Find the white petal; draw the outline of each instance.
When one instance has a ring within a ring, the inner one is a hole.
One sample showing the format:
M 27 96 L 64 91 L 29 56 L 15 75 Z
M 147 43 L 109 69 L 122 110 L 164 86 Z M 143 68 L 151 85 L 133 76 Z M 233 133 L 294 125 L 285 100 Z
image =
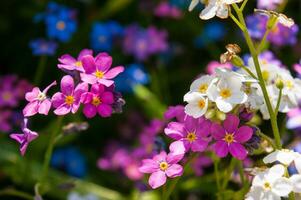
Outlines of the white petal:
M 275 165 L 268 170 L 267 173 L 266 178 L 268 182 L 273 183 L 279 178 L 283 176 L 285 172 L 285 168 L 284 166 L 280 164 L 277 164 Z
M 246 102 L 248 98 L 248 97 L 244 92 L 238 91 L 234 91 L 232 95 L 229 100 L 231 103 L 236 104 L 241 104 Z
M 208 98 L 212 101 L 215 102 L 216 100 L 219 96 L 218 88 L 217 88 L 215 84 L 211 84 L 213 85 L 210 85 L 207 91 Z
M 300 155 L 294 160 L 295 166 L 299 174 L 301 174 L 301 155 Z
M 206 113 L 208 106 L 208 100 L 207 98 L 203 100 L 205 100 L 205 106 L 204 108 L 200 108 L 198 104 L 199 103 L 190 103 L 185 106 L 185 112 L 186 114 L 195 118 L 198 118 L 202 116 Z
M 229 5 L 225 4 L 221 4 L 220 6 L 219 4 L 216 14 L 217 16 L 223 19 L 227 18 L 229 14 L 229 9 L 230 9 Z
M 260 187 L 252 187 L 250 191 L 246 196 L 245 200 L 259 200 L 259 199 L 261 200 L 264 194 L 264 192 L 262 188 Z
M 244 0 L 224 0 L 224 3 L 228 4 L 232 4 L 241 2 Z
M 233 105 L 230 103 L 225 101 L 221 98 L 218 98 L 216 101 L 217 108 L 221 111 L 225 113 L 227 113 L 231 111 L 233 109 Z
M 206 8 L 202 10 L 199 16 L 201 19 L 206 20 L 213 18 L 216 14 L 218 8 L 216 4 L 214 3 L 210 3 L 205 7 Z
M 289 180 L 290 180 L 293 185 L 293 191 L 297 193 L 301 193 L 301 176 L 299 173 L 298 175 L 296 174 L 292 176 L 291 176 Z
M 191 11 L 196 7 L 199 2 L 199 0 L 192 0 L 189 6 L 188 10 Z
M 292 190 L 293 188 L 292 184 L 288 178 L 282 177 L 276 180 L 272 186 L 272 191 L 279 196 L 284 197 L 288 195 Z
M 257 187 L 255 186 L 261 187 L 262 187 L 262 186 L 265 182 L 265 173 L 261 172 L 262 173 L 257 174 L 254 178 L 252 182 L 252 186 L 254 186 Z
M 277 150 L 271 153 L 265 157 L 264 156 L 263 161 L 266 165 L 268 163 L 272 163 L 276 161 L 277 161 L 277 155 L 279 152 L 279 150 Z

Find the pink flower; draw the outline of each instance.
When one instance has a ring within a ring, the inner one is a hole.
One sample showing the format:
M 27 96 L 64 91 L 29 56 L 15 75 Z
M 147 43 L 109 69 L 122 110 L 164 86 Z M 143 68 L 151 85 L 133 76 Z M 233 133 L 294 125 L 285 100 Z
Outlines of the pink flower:
M 58 92 L 53 95 L 52 100 L 51 99 L 53 106 L 57 109 L 53 112 L 57 115 L 64 115 L 70 112 L 70 110 L 73 114 L 77 112 L 78 108 L 79 110 L 81 96 L 83 93 L 88 91 L 88 84 L 86 83 L 79 83 L 74 89 L 74 81 L 72 77 L 68 75 L 67 75 L 62 78 L 61 83 L 61 92 Z
M 87 55 L 82 58 L 82 62 L 85 73 L 81 73 L 81 80 L 85 82 L 91 84 L 99 83 L 104 85 L 108 87 L 112 85 L 115 82 L 112 79 L 114 78 L 120 73 L 124 71 L 124 67 L 121 66 L 115 67 L 111 69 L 110 68 L 112 64 L 112 57 L 110 56 L 106 53 L 99 53 L 95 58 L 91 55 Z
M 59 67 L 57 68 L 68 70 L 75 70 L 80 72 L 84 72 L 84 69 L 81 61 L 83 57 L 88 55 L 92 56 L 93 55 L 93 51 L 88 49 L 83 49 L 79 54 L 77 58 L 78 59 L 73 58 L 71 55 L 67 54 L 62 55 L 58 60 L 59 60 L 60 64 L 56 65 Z
M 47 98 L 47 91 L 53 86 L 57 84 L 56 81 L 54 81 L 41 92 L 39 88 L 37 87 L 33 88 L 31 92 L 27 92 L 25 95 L 25 99 L 29 102 L 23 110 L 23 115 L 26 117 L 32 116 L 38 113 L 41 114 L 48 115 L 48 113 L 51 107 L 51 102 L 49 98 Z
M 184 119 L 186 115 L 184 111 L 184 106 L 182 105 L 175 105 L 177 106 L 172 106 L 168 107 L 167 111 L 165 111 L 164 116 L 165 119 L 169 120 L 173 118 L 175 118 L 180 122 L 184 121 Z
M 247 155 L 247 151 L 243 145 L 241 144 L 246 142 L 252 137 L 253 131 L 251 127 L 245 126 L 238 127 L 240 122 L 239 118 L 235 115 L 229 114 L 224 122 L 222 127 L 220 124 L 213 124 L 211 127 L 211 133 L 213 137 L 213 138 L 217 140 L 213 147 L 214 150 L 219 157 L 223 157 L 227 156 L 228 152 L 233 156 L 240 160 L 244 160 L 245 159 Z
M 188 116 L 187 116 L 185 120 L 182 123 L 178 122 L 170 122 L 165 130 L 164 129 L 165 134 L 181 143 L 185 147 L 185 151 L 187 152 L 191 149 L 194 152 L 203 152 L 207 147 L 210 140 L 208 137 L 211 124 L 212 123 L 204 118 L 195 119 L 195 118 Z
M 218 68 L 232 69 L 232 67 L 231 63 L 228 63 L 222 64 L 219 62 L 215 61 L 211 61 L 210 64 L 209 62 L 206 68 L 206 72 L 211 75 L 214 74 L 215 74 L 215 69 Z
M 14 133 L 10 134 L 10 138 L 14 139 L 15 140 L 19 143 L 21 144 L 20 149 L 21 155 L 25 156 L 24 155 L 29 144 L 32 141 L 38 137 L 38 133 L 35 132 L 28 129 L 27 126 L 28 119 L 24 118 L 24 121 L 22 129 L 23 133 L 24 134 Z
M 179 158 L 174 156 L 172 155 L 174 154 L 168 154 L 167 156 L 166 152 L 163 151 L 159 154 L 154 156 L 153 159 L 146 159 L 142 160 L 142 165 L 139 169 L 140 172 L 145 173 L 150 173 L 149 181 L 148 181 L 150 186 L 154 189 L 158 188 L 166 183 L 166 176 L 170 178 L 174 178 L 182 175 L 183 173 L 183 168 L 181 165 L 177 164 L 179 162 Z
M 107 117 L 111 116 L 112 112 L 112 105 L 114 102 L 114 97 L 112 92 L 110 91 L 106 91 L 104 86 L 100 84 L 93 84 L 90 92 L 87 92 L 82 95 L 81 102 L 84 103 L 84 107 L 83 111 L 84 115 L 88 118 L 90 118 L 94 117 L 97 113 L 101 116 L 103 117 Z

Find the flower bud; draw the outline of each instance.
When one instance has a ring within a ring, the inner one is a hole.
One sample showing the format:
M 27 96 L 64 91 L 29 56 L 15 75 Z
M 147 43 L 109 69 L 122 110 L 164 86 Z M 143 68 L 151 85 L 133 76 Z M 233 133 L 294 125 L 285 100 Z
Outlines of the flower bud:
M 211 119 L 215 117 L 216 113 L 215 109 L 212 109 L 208 110 L 205 114 L 205 118 L 207 119 Z
M 217 119 L 221 121 L 224 121 L 226 118 L 226 114 L 220 111 L 217 111 L 216 114 Z
M 277 88 L 279 89 L 283 89 L 284 85 L 283 80 L 281 78 L 277 78 L 277 79 L 275 83 Z
M 239 67 L 243 67 L 244 66 L 244 62 L 239 56 L 235 55 L 233 55 L 231 61 L 231 63 L 235 66 Z

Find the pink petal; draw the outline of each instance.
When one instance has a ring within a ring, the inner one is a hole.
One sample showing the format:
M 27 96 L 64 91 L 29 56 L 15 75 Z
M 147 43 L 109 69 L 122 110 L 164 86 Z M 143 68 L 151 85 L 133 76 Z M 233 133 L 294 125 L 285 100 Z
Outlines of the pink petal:
M 23 157 L 25 154 L 29 143 L 25 142 L 22 144 L 21 144 L 20 148 L 20 152 Z
M 78 56 L 77 59 L 79 61 L 81 61 L 83 57 L 88 55 L 92 56 L 93 54 L 93 50 L 88 49 L 85 49 L 81 50 L 81 51 Z
M 210 131 L 214 139 L 219 140 L 223 139 L 225 135 L 225 131 L 223 127 L 220 124 L 214 123 L 211 126 Z
M 93 84 L 91 88 L 91 92 L 98 95 L 103 93 L 105 89 L 104 85 L 98 84 Z
M 142 165 L 143 166 L 139 167 L 139 171 L 142 173 L 151 173 L 155 172 L 159 170 L 158 163 L 157 163 L 151 159 L 145 159 L 143 160 L 142 161 Z
M 53 106 L 56 108 L 57 108 L 63 104 L 65 103 L 65 95 L 63 93 L 59 92 L 55 93 L 52 97 L 51 101 Z
M 165 172 L 168 177 L 172 178 L 180 176 L 183 174 L 183 167 L 181 165 L 177 164 L 172 164 L 172 165 L 168 167 L 168 168 Z
M 204 122 L 203 120 L 197 129 L 197 133 L 201 135 L 199 136 L 206 137 L 210 134 L 211 125 L 211 122 L 208 120 L 204 120 Z
M 103 72 L 105 72 L 111 67 L 112 63 L 112 57 L 105 53 L 100 53 L 96 56 L 95 61 L 96 65 L 98 70 L 99 70 Z
M 111 116 L 112 112 L 112 107 L 106 104 L 100 104 L 97 108 L 98 114 L 103 117 L 107 117 Z
M 37 97 L 40 92 L 41 92 L 39 88 L 38 87 L 34 87 L 31 92 L 27 92 L 25 95 L 25 99 L 30 102 L 36 100 Z
M 168 127 L 164 129 L 164 133 L 169 137 L 176 140 L 179 140 L 184 137 L 185 128 L 184 124 L 177 122 L 171 122 L 166 126 Z
M 79 83 L 76 87 L 74 91 L 74 97 L 76 101 L 79 101 L 80 99 L 82 94 L 88 91 L 88 84 L 86 83 Z
M 74 114 L 77 112 L 80 106 L 80 101 L 76 101 L 78 102 L 74 102 L 71 107 L 71 112 Z
M 110 80 L 102 79 L 98 79 L 97 82 L 106 86 L 107 87 L 109 87 L 114 84 L 114 81 Z
M 237 129 L 240 121 L 238 117 L 232 114 L 228 114 L 226 119 L 223 124 L 224 127 L 228 134 L 229 133 L 234 133 Z
M 226 142 L 219 140 L 221 141 L 217 141 L 213 146 L 214 152 L 215 150 L 216 155 L 222 158 L 222 157 L 226 157 L 228 153 L 229 149 L 228 151 L 228 144 Z
M 164 172 L 160 170 L 161 171 L 159 171 L 152 173 L 150 177 L 149 176 L 149 181 L 148 181 L 150 186 L 154 189 L 155 189 L 165 184 L 166 182 L 166 176 Z
M 73 78 L 69 75 L 67 75 L 63 77 L 61 81 L 61 92 L 66 95 L 72 95 L 74 88 L 74 82 Z
M 116 76 L 124 71 L 124 67 L 120 66 L 119 67 L 115 67 L 110 70 L 104 74 L 104 78 L 107 79 L 112 79 L 116 77 Z
M 71 110 L 71 107 L 66 105 L 67 104 L 64 104 L 58 107 L 58 108 L 54 110 L 54 113 L 57 115 L 64 115 L 68 114 Z
M 234 142 L 229 145 L 229 150 L 231 154 L 231 155 L 240 160 L 244 160 L 245 159 L 247 155 L 247 151 L 241 144 Z
M 205 151 L 208 145 L 208 142 L 203 140 L 200 138 L 198 139 L 191 144 L 191 150 L 194 152 L 201 152 Z
M 97 111 L 96 107 L 94 105 L 90 104 L 85 104 L 83 110 L 84 115 L 88 118 L 92 118 L 96 115 Z
M 51 84 L 46 87 L 43 91 L 44 94 L 46 95 L 49 89 L 54 86 L 58 84 L 57 83 L 56 81 L 53 81 Z
M 23 110 L 23 114 L 25 117 L 29 117 L 34 115 L 37 114 L 38 111 L 39 101 L 35 100 L 37 101 L 33 101 L 27 104 Z
M 157 162 L 165 161 L 167 156 L 166 152 L 165 151 L 161 151 L 161 152 L 153 157 L 153 160 Z
M 85 55 L 87 56 L 83 56 L 81 60 L 82 64 L 84 69 L 87 74 L 90 74 L 96 71 L 96 67 L 94 57 L 91 55 Z
M 252 137 L 253 133 L 253 129 L 247 126 L 243 126 L 241 127 L 236 131 L 235 136 L 235 140 L 239 142 L 239 143 L 243 143 L 246 142 Z
M 93 95 L 94 97 L 93 93 L 89 92 L 86 92 L 82 94 L 80 100 L 81 103 L 86 104 L 91 103 L 93 99 Z
M 97 76 L 96 78 L 94 75 L 90 74 L 81 73 L 80 76 L 82 81 L 89 84 L 94 84 L 98 82 Z
M 40 103 L 38 110 L 39 113 L 41 114 L 48 115 L 48 113 L 51 107 L 51 101 L 49 99 L 45 99 L 44 101 Z
M 72 57 L 72 56 L 68 54 L 65 54 L 63 55 L 58 59 L 60 63 L 68 65 L 73 65 L 76 61 L 76 59 Z
M 12 133 L 11 135 L 10 133 L 10 138 L 15 140 L 19 143 L 23 143 L 24 141 L 24 134 Z
M 104 92 L 101 96 L 101 101 L 106 104 L 113 104 L 114 102 L 114 97 L 112 93 L 113 92 Z
M 176 141 L 170 144 L 169 148 L 170 152 L 168 155 L 168 159 L 167 157 L 168 163 L 176 163 L 183 159 L 184 156 L 186 152 L 186 149 L 182 140 L 178 140 L 180 141 Z

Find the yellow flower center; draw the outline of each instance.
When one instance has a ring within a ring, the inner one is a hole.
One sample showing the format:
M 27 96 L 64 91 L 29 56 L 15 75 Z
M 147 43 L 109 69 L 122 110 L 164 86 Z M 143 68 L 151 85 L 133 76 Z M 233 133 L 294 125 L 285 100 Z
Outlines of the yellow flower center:
M 159 163 L 161 164 L 159 166 L 162 171 L 163 171 L 167 170 L 168 166 L 168 163 L 164 161 Z
M 208 88 L 208 84 L 204 83 L 205 84 L 201 84 L 199 88 L 199 92 L 204 94 L 204 92 L 205 94 Z
M 229 144 L 231 144 L 234 140 L 234 135 L 229 133 L 227 133 L 224 138 L 224 141 L 228 143 Z
M 58 30 L 62 30 L 61 31 L 65 29 L 66 25 L 65 26 L 65 22 L 61 21 L 59 21 L 56 23 L 56 27 Z
M 186 138 L 190 143 L 194 142 L 197 138 L 196 134 L 193 132 L 189 133 L 188 133 L 186 137 Z
M 224 99 L 228 99 L 227 98 L 231 97 L 232 93 L 230 89 L 226 88 L 224 90 L 223 88 L 220 92 L 220 96 Z
M 104 76 L 104 72 L 96 70 L 98 71 L 95 72 L 95 76 L 100 79 Z
M 293 82 L 290 80 L 289 80 L 285 82 L 285 84 L 288 89 L 292 89 L 294 86 Z
M 206 104 L 205 100 L 200 100 L 198 103 L 199 108 L 203 109 L 204 108 Z
M 101 100 L 97 97 L 93 97 L 92 102 L 92 103 L 94 106 L 98 106 L 101 102 Z
M 267 81 L 268 81 L 269 77 L 269 72 L 267 70 L 263 70 L 265 71 L 262 71 L 262 75 L 264 80 Z
M 265 182 L 263 186 L 265 188 L 263 189 L 270 190 L 271 188 L 271 184 L 269 182 Z
M 82 67 L 82 62 L 81 61 L 77 61 L 75 64 L 76 67 Z
M 68 105 L 72 105 L 74 101 L 74 97 L 70 95 L 68 96 L 66 96 L 65 101 L 66 104 Z

